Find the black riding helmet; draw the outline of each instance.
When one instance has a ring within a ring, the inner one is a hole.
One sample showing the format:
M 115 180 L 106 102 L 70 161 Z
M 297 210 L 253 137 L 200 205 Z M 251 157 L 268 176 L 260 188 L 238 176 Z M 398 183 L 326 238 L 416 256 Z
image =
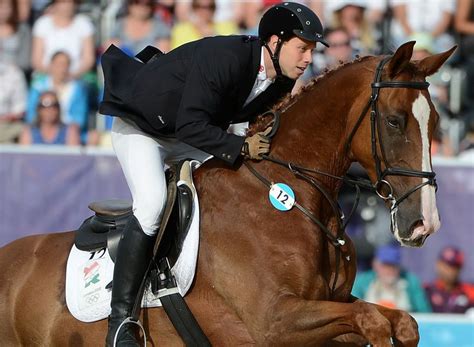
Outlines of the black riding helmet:
M 282 76 L 281 69 L 279 65 L 279 56 L 281 48 L 283 42 L 288 40 L 295 36 L 308 41 L 316 42 L 320 42 L 325 46 L 329 47 L 328 43 L 324 40 L 323 33 L 323 27 L 317 15 L 310 9 L 302 4 L 290 2 L 285 2 L 273 6 L 265 12 L 260 21 L 258 34 L 262 45 L 266 47 L 270 54 L 278 77 Z M 266 41 L 273 35 L 277 35 L 279 39 L 277 46 L 274 53 L 272 53 Z

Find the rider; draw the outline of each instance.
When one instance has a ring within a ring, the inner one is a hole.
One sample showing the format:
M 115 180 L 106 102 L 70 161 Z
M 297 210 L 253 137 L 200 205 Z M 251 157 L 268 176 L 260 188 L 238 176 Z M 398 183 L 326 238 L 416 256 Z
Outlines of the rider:
M 323 30 L 320 20 L 309 8 L 297 3 L 286 2 L 272 7 L 263 15 L 259 25 L 259 37 L 235 36 L 205 38 L 182 46 L 164 55 L 159 54 L 145 63 L 129 57 L 114 46 L 109 47 L 102 59 L 105 82 L 104 99 L 100 106 L 100 113 L 116 116 L 112 130 L 112 143 L 133 197 L 133 215 L 126 225 L 119 245 L 114 272 L 107 345 L 113 345 L 115 334 L 118 345 L 138 346 L 133 324 L 121 324 L 132 312 L 141 282 L 151 257 L 154 237 L 157 233 L 166 200 L 166 182 L 164 172 L 164 162 L 187 158 L 203 161 L 212 155 L 233 166 L 240 155 L 257 160 L 270 151 L 269 139 L 262 132 L 246 138 L 226 131 L 230 124 L 249 121 L 266 110 L 276 101 L 293 88 L 295 81 L 311 62 L 312 52 L 318 42 L 327 45 L 322 36 Z

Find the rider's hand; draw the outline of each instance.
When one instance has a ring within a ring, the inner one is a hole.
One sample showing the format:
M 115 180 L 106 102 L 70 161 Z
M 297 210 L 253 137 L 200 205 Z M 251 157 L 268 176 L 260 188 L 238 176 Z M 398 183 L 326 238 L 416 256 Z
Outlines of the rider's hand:
M 269 153 L 270 149 L 270 139 L 266 136 L 271 133 L 272 128 L 270 127 L 263 132 L 256 133 L 252 136 L 246 138 L 244 144 L 242 148 L 242 154 L 248 158 L 256 160 L 261 160 L 263 155 Z

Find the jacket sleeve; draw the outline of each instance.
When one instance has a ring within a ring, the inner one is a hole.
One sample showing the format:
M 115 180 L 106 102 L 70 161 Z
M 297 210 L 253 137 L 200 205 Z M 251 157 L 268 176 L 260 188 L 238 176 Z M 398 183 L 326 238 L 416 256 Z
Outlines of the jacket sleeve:
M 178 139 L 192 146 L 200 149 L 228 163 L 233 165 L 239 156 L 245 137 L 243 137 L 228 133 L 216 124 L 224 124 L 226 119 L 230 120 L 230 115 L 224 115 L 220 113 L 222 103 L 224 98 L 238 80 L 241 69 L 237 58 L 228 53 L 224 55 L 210 51 L 202 52 L 198 48 L 187 78 L 176 120 L 176 135 Z

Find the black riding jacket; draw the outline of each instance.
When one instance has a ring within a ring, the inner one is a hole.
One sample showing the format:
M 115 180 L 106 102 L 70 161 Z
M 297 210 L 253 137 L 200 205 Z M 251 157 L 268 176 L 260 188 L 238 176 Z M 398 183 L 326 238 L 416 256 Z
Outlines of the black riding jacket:
M 101 113 L 130 119 L 143 131 L 154 136 L 171 136 L 213 155 L 233 165 L 239 155 L 244 141 L 244 137 L 226 133 L 229 124 L 250 121 L 257 115 L 265 111 L 279 99 L 293 88 L 295 82 L 288 78 L 279 79 L 247 105 L 243 106 L 252 89 L 258 73 L 261 57 L 261 45 L 257 38 L 246 36 L 220 36 L 198 40 L 179 47 L 146 64 L 128 56 L 115 46 L 109 47 L 102 57 L 105 85 L 104 97 L 99 109 Z

